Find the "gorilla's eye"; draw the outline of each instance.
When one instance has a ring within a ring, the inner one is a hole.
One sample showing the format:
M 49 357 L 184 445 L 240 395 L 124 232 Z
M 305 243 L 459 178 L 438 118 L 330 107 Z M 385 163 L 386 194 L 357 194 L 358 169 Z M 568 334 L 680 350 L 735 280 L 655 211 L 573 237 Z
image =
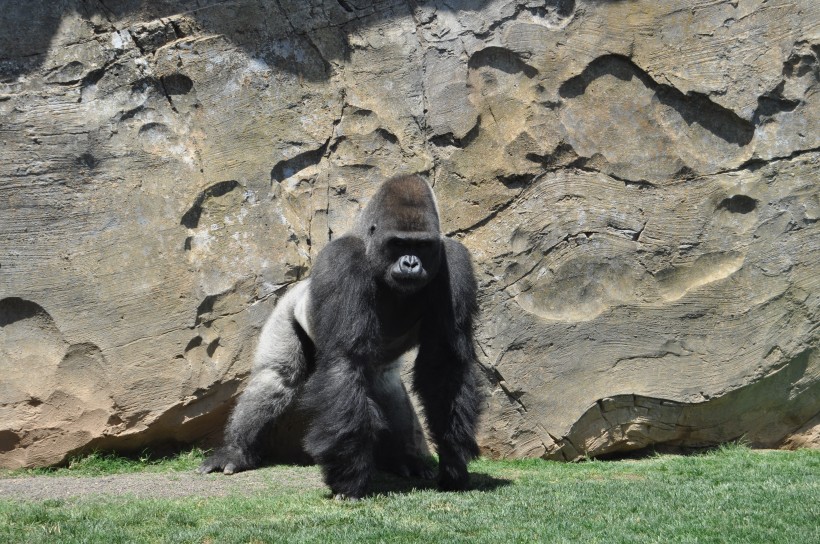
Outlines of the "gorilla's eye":
M 407 248 L 410 244 L 408 241 L 402 238 L 395 237 L 388 240 L 388 244 L 392 247 L 398 249 L 403 249 Z

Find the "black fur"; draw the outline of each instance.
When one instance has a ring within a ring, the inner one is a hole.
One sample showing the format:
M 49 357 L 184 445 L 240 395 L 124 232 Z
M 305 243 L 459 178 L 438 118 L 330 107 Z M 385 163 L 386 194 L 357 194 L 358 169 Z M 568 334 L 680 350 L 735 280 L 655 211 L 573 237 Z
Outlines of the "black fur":
M 289 327 L 268 324 L 271 333 L 294 346 L 260 348 L 249 390 L 241 397 L 228 428 L 226 445 L 203 464 L 199 471 L 208 472 L 219 469 L 229 472 L 257 466 L 256 439 L 290 401 L 287 394 L 304 385 L 300 398 L 314 415 L 305 440 L 306 449 L 322 467 L 326 483 L 337 496 L 357 498 L 363 495 L 376 465 L 404 475 L 429 475 L 427 464 L 414 445 L 412 409 L 393 362 L 403 353 L 418 345 L 413 384 L 422 402 L 427 423 L 439 453 L 439 487 L 448 490 L 464 489 L 468 483 L 467 463 L 479 453 L 474 436 L 481 405 L 473 372 L 475 356 L 472 332 L 476 310 L 476 285 L 468 251 L 459 242 L 441 237 L 434 197 L 425 181 L 414 175 L 387 180 L 364 210 L 352 232 L 329 243 L 317 257 L 306 293 L 293 295 L 279 313 L 297 315 L 302 295 L 308 299 L 306 328 L 312 342 L 307 347 L 297 333 L 301 328 L 295 322 Z M 286 365 L 282 354 L 292 352 L 302 363 Z M 260 395 L 266 391 L 276 398 L 269 407 Z M 316 365 L 311 376 L 305 382 L 306 368 Z M 291 385 L 282 388 L 286 375 L 292 375 Z

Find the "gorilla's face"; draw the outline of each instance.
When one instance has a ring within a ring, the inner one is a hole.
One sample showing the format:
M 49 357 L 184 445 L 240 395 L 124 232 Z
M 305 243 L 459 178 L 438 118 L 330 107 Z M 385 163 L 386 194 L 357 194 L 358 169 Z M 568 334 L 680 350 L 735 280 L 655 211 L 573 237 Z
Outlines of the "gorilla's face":
M 443 247 L 435 198 L 429 185 L 420 177 L 415 175 L 393 178 L 382 185 L 363 211 L 354 230 L 356 236 L 365 241 L 367 255 L 374 277 L 392 291 L 402 295 L 414 294 L 431 282 L 438 272 L 441 264 Z
M 437 233 L 425 232 L 388 232 L 381 236 L 377 237 L 378 261 L 376 265 L 381 273 L 382 281 L 391 289 L 402 294 L 412 294 L 427 285 L 435 276 L 438 272 L 441 260 L 441 244 L 440 237 Z

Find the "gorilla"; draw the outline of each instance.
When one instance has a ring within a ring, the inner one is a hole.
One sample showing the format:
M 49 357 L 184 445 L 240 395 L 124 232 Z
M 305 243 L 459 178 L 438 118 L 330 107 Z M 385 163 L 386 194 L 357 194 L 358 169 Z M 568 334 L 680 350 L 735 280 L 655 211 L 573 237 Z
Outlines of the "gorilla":
M 436 199 L 426 181 L 417 175 L 395 177 L 384 182 L 362 212 L 351 232 L 330 242 L 318 255 L 309 279 L 296 285 L 280 300 L 262 330 L 249 383 L 241 395 L 227 423 L 224 445 L 207 458 L 198 469 L 200 473 L 219 471 L 229 474 L 259 466 L 266 431 L 295 400 L 309 410 L 311 420 L 304 441 L 305 449 L 322 468 L 324 479 L 336 498 L 358 499 L 364 495 L 375 467 L 407 476 L 432 478 L 434 474 L 414 438 L 415 414 L 400 378 L 398 357 L 418 346 L 413 372 L 413 388 L 420 397 L 426 422 L 439 454 L 438 483 L 441 490 L 463 490 L 468 484 L 467 463 L 479 453 L 474 434 L 481 406 L 473 369 L 476 359 L 472 334 L 477 288 L 468 250 L 458 242 L 441 236 Z

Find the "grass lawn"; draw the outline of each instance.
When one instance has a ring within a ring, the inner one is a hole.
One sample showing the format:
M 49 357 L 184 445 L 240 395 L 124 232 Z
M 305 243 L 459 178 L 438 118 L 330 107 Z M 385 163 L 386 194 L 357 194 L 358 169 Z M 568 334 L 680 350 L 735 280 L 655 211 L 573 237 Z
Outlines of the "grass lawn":
M 727 447 L 708 454 L 689 456 L 658 456 L 640 460 L 594 461 L 571 464 L 543 461 L 475 461 L 471 466 L 474 489 L 463 493 L 442 493 L 416 482 L 418 490 L 401 480 L 379 475 L 373 495 L 359 502 L 339 502 L 328 499 L 328 491 L 315 487 L 303 490 L 275 483 L 296 471 L 317 472 L 316 467 L 275 467 L 268 469 L 271 487 L 262 493 L 224 497 L 169 499 L 116 497 L 34 501 L 16 501 L 0 498 L 0 543 L 101 542 L 245 543 L 254 542 L 443 542 L 496 543 L 517 542 L 618 543 L 651 542 L 820 543 L 820 451 L 756 452 L 740 447 Z M 189 471 L 199 462 L 199 452 L 166 462 L 134 462 L 95 456 L 57 474 L 107 474 L 144 470 Z

